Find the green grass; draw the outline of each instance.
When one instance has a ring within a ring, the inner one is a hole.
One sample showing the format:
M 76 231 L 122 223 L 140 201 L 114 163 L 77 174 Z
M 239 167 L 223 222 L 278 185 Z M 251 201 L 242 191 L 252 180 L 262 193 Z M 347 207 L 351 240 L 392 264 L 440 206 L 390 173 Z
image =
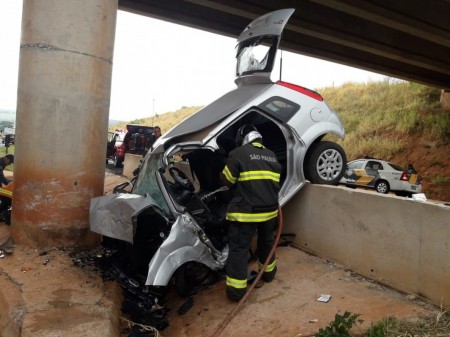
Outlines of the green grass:
M 362 331 L 359 325 L 364 322 L 359 318 L 360 314 L 353 314 L 347 311 L 342 315 L 336 314 L 334 321 L 330 322 L 328 326 L 319 330 L 320 331 L 313 336 L 318 337 L 360 337 L 358 336 L 368 337 L 446 337 L 450 336 L 450 311 L 441 310 L 436 316 L 420 317 L 416 317 L 412 319 L 399 319 L 392 317 L 387 317 L 379 321 L 372 323 L 370 327 L 367 331 Z
M 346 140 L 334 140 L 342 145 L 346 152 L 349 161 L 363 156 L 368 156 L 390 160 L 398 153 L 408 148 L 408 142 L 412 136 L 421 134 L 428 140 L 443 145 L 450 143 L 450 114 L 439 107 L 440 89 L 429 87 L 419 84 L 386 78 L 383 82 L 355 83 L 347 83 L 339 87 L 331 87 L 316 89 L 327 101 L 330 107 L 338 113 L 344 124 L 346 131 Z M 129 122 L 147 125 L 159 125 L 164 133 L 172 127 L 203 107 L 195 106 L 193 107 L 184 107 L 174 112 L 170 112 L 151 117 L 134 120 Z M 110 128 L 124 128 L 127 122 Z
M 392 317 L 388 317 L 378 322 L 374 323 L 364 336 L 371 337 L 396 337 L 400 336 L 405 337 L 441 337 L 450 336 L 450 311 L 441 311 L 436 317 L 432 316 L 413 320 L 400 320 Z
M 319 91 L 333 109 L 337 111 L 344 123 L 347 135 L 345 140 L 341 142 L 350 160 L 366 155 L 389 160 L 396 153 L 406 148 L 405 139 L 415 134 L 422 133 L 428 140 L 443 144 L 447 144 L 450 140 L 450 114 L 442 109 L 439 104 L 440 90 L 409 82 L 387 80 L 380 82 L 373 82 L 366 84 L 347 83 L 340 87 L 323 88 Z
M 450 177 L 448 176 L 442 176 L 438 174 L 435 174 L 431 179 L 431 183 L 434 185 L 442 185 L 447 183 L 450 182 Z

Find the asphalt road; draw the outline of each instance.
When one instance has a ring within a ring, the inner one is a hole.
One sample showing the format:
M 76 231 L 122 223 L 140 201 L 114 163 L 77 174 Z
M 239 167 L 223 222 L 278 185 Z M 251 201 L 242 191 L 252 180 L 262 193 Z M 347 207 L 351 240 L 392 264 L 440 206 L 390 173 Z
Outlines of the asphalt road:
M 115 167 L 112 161 L 113 160 L 108 160 L 108 164 L 106 164 L 105 169 L 105 170 L 107 173 L 111 173 L 117 175 L 122 175 L 123 171 L 123 166 L 119 168 Z

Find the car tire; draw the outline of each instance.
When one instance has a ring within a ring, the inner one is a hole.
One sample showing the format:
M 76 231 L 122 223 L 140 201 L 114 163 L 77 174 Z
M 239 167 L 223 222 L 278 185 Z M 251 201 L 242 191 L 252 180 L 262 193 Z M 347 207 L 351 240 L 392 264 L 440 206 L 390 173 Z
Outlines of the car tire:
M 117 169 L 118 168 L 122 166 L 122 160 L 118 158 L 116 154 L 114 156 L 113 162 L 114 160 L 114 165 Z
M 390 189 L 390 187 L 389 183 L 385 180 L 380 180 L 376 183 L 375 188 L 378 193 L 386 194 L 389 193 Z
M 305 176 L 312 184 L 319 184 L 338 185 L 338 184 L 345 172 L 347 161 L 345 152 L 341 146 L 333 142 L 327 141 L 323 141 L 312 144 L 307 153 L 304 166 L 305 170 Z
M 175 284 L 178 295 L 182 297 L 186 297 L 190 296 L 194 294 L 200 290 L 203 283 L 211 278 L 211 270 L 203 264 L 196 262 L 187 262 L 178 268 L 175 274 Z

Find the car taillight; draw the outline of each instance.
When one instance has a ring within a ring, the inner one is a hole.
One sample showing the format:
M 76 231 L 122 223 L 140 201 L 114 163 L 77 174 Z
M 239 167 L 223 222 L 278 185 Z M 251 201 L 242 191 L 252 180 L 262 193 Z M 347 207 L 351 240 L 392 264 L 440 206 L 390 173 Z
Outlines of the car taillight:
M 400 180 L 404 181 L 408 181 L 409 180 L 408 176 L 406 172 L 402 172 L 402 174 Z
M 318 93 L 314 91 L 307 88 L 303 87 L 297 85 L 282 81 L 277 81 L 276 84 L 281 85 L 301 93 L 313 98 L 319 101 L 323 101 L 323 97 Z

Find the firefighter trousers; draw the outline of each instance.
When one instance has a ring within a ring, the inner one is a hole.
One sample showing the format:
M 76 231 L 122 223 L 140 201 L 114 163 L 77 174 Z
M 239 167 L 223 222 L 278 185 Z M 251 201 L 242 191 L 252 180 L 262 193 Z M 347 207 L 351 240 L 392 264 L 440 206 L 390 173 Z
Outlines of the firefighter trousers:
M 249 249 L 254 235 L 258 231 L 257 244 L 257 253 L 260 269 L 262 267 L 270 252 L 274 243 L 274 233 L 277 223 L 277 218 L 262 222 L 242 222 L 228 221 L 229 239 L 229 254 L 226 266 L 227 280 L 227 284 L 226 291 L 228 296 L 231 300 L 238 301 L 243 297 L 247 289 L 248 259 L 249 261 Z M 273 280 L 276 273 L 276 262 L 274 253 L 262 277 L 264 281 L 269 282 Z

